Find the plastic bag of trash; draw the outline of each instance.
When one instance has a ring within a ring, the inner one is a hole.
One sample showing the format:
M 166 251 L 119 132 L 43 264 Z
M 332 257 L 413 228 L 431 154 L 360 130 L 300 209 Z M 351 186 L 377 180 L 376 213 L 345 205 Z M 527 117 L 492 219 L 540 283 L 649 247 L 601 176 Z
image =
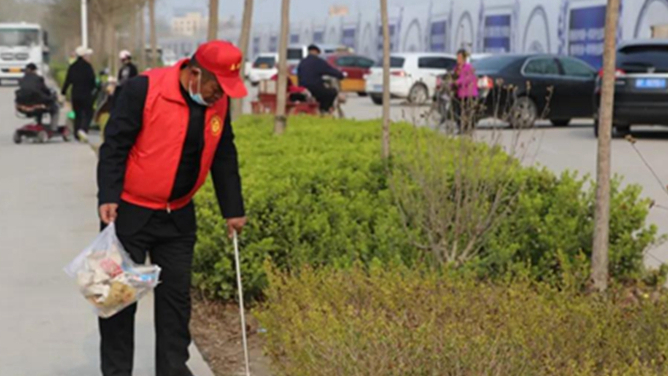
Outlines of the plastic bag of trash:
M 72 278 L 76 280 L 82 294 L 95 308 L 96 313 L 103 318 L 108 318 L 139 300 L 157 286 L 160 273 L 160 267 L 156 265 L 138 265 L 134 263 L 116 236 L 114 224 L 112 223 L 82 252 L 65 268 L 65 272 Z

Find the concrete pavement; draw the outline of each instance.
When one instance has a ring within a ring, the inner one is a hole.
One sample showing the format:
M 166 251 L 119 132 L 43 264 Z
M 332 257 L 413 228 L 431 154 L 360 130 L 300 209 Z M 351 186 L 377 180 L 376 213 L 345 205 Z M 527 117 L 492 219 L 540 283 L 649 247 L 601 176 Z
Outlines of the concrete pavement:
M 14 117 L 13 96 L 15 88 L 0 87 L 0 192 L 0 376 L 78 376 L 99 375 L 97 320 L 89 305 L 80 295 L 74 282 L 65 275 L 62 268 L 94 239 L 97 232 L 95 171 L 96 159 L 89 146 L 62 142 L 59 138 L 43 145 L 31 144 L 14 145 L 11 138 L 13 130 L 27 121 Z M 135 376 L 154 376 L 154 340 L 152 316 L 152 302 L 149 297 L 141 302 L 137 319 L 136 338 Z M 191 350 L 191 368 L 196 376 L 213 376 L 194 345 Z

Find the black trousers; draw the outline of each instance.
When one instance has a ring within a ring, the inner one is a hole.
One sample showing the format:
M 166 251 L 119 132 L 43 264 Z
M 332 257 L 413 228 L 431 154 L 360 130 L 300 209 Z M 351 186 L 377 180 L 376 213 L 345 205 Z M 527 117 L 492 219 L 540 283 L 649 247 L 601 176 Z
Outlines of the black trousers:
M 75 114 L 74 127 L 74 131 L 75 137 L 78 137 L 77 133 L 80 129 L 88 133 L 93 114 L 93 98 L 72 98 L 72 104 Z
M 117 234 L 121 242 L 136 263 L 144 263 L 148 253 L 152 263 L 162 267 L 160 283 L 155 290 L 156 373 L 157 376 L 193 376 L 186 364 L 189 358 L 188 348 L 191 342 L 189 327 L 191 312 L 190 292 L 192 259 L 196 237 L 195 232 L 185 234 L 179 231 L 173 220 L 167 212 L 155 211 L 144 226 L 138 231 L 130 235 Z M 134 333 L 135 315 L 137 308 L 136 304 L 107 319 L 99 319 L 99 325 L 101 340 L 101 366 L 103 376 L 132 376 L 134 349 Z M 123 220 L 120 210 L 117 222 Z
M 313 86 L 307 88 L 316 99 L 319 103 L 321 112 L 329 112 L 331 109 L 338 93 L 335 89 L 327 88 L 324 86 Z

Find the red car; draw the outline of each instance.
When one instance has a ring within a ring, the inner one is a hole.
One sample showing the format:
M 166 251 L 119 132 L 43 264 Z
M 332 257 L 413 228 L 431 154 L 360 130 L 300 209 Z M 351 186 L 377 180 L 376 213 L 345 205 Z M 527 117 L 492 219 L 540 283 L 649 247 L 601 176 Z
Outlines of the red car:
M 372 60 L 363 56 L 351 54 L 332 54 L 325 57 L 326 60 L 334 67 L 340 70 L 346 74 L 346 78 L 341 81 L 341 92 L 355 92 L 361 95 L 366 95 L 366 88 L 365 75 L 370 74 L 370 68 L 374 66 L 375 62 Z

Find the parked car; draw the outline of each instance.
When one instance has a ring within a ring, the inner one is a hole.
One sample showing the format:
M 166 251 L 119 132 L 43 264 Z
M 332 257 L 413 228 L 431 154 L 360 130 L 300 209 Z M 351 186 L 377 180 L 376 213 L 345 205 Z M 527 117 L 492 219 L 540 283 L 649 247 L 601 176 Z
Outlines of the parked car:
M 496 117 L 509 122 L 513 127 L 520 128 L 532 127 L 539 118 L 549 119 L 556 126 L 568 126 L 572 118 L 591 118 L 594 112 L 593 95 L 598 74 L 597 70 L 585 62 L 573 57 L 542 54 L 538 55 L 499 55 L 479 60 L 472 64 L 479 78 L 478 85 L 483 106 L 481 117 Z
M 618 48 L 617 57 L 616 83 L 615 87 L 613 135 L 618 136 L 623 136 L 630 133 L 632 125 L 643 124 L 668 126 L 668 39 L 654 39 L 652 40 L 638 40 L 625 42 Z M 597 81 L 594 100 L 596 107 L 595 135 L 598 136 L 598 107 L 600 100 L 601 79 Z
M 248 74 L 249 80 L 253 86 L 257 85 L 260 81 L 267 80 L 271 79 L 278 71 L 277 67 L 278 63 L 278 53 L 262 53 L 257 56 Z
M 374 61 L 363 56 L 351 54 L 332 54 L 325 57 L 326 60 L 334 67 L 342 71 L 347 77 L 341 81 L 341 92 L 354 92 L 362 96 L 366 95 L 366 81 L 364 77 L 370 73 L 370 69 L 375 64 Z
M 428 101 L 435 91 L 437 77 L 446 73 L 456 66 L 456 57 L 450 54 L 434 53 L 401 53 L 390 55 L 390 93 L 393 98 L 405 98 L 411 103 L 422 104 Z M 370 95 L 373 102 L 378 105 L 382 104 L 383 78 L 382 59 L 375 67 L 371 68 L 371 72 L 366 79 L 366 92 Z

